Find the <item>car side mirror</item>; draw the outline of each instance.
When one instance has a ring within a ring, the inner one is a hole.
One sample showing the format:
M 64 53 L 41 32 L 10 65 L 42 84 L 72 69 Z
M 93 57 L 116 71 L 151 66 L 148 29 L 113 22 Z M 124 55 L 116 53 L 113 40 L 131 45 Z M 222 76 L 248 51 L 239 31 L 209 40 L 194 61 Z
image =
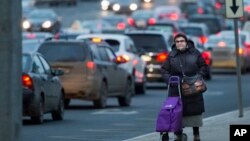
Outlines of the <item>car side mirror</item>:
M 56 76 L 60 76 L 64 75 L 64 71 L 62 70 L 57 69 L 53 69 L 52 72 L 53 75 Z

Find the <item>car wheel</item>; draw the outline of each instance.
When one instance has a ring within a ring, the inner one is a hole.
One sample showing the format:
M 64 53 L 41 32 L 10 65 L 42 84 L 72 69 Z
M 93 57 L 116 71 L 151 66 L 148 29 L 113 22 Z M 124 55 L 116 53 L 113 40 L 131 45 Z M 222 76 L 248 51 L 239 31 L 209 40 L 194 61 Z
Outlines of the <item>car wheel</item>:
M 63 120 L 64 114 L 64 96 L 62 92 L 60 98 L 58 105 L 57 110 L 52 112 L 51 115 L 52 113 L 52 119 L 55 120 Z
M 107 92 L 108 94 L 107 86 L 105 82 L 102 82 L 101 87 L 99 91 L 99 99 L 93 101 L 95 107 L 100 108 L 105 108 L 107 105 Z
M 70 99 L 64 99 L 64 107 L 69 107 L 70 101 Z
M 31 116 L 31 120 L 35 123 L 38 124 L 42 124 L 44 120 L 44 101 L 41 97 L 39 104 L 38 115 L 36 116 Z
M 133 94 L 133 90 L 132 85 L 133 85 L 131 81 L 132 80 L 128 80 L 126 86 L 125 92 L 123 96 L 119 96 L 118 99 L 119 105 L 122 106 L 130 106 L 131 102 L 131 99 Z

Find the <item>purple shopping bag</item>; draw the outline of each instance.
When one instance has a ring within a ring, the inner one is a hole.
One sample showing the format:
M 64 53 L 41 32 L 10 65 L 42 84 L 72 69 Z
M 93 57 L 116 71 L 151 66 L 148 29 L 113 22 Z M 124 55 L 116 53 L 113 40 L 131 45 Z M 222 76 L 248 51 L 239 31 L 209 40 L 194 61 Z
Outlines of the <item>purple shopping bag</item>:
M 182 130 L 182 104 L 181 97 L 167 97 L 167 98 L 164 102 L 158 115 L 156 123 L 156 132 L 176 132 Z

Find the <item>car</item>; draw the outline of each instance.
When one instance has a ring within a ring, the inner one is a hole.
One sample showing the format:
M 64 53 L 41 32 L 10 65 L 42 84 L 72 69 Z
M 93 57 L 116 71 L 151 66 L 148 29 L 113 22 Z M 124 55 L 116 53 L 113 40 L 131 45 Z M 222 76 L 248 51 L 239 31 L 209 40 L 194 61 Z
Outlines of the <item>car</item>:
M 140 4 L 139 0 L 114 0 L 112 7 L 112 11 L 117 14 L 128 14 L 128 15 L 132 13 L 134 11 L 140 9 Z
M 110 24 L 111 25 L 113 29 L 118 30 L 125 30 L 129 28 L 128 19 L 129 18 L 125 15 L 108 15 L 110 16 L 105 16 L 101 18 L 101 20 L 106 22 Z
M 121 67 L 128 71 L 133 77 L 135 92 L 138 94 L 145 94 L 146 90 L 146 81 L 147 83 L 146 77 L 146 73 L 145 75 L 146 69 L 146 63 L 141 59 L 137 50 L 135 47 L 134 43 L 128 36 L 122 35 L 107 34 L 90 34 L 86 35 L 81 35 L 77 37 L 78 40 L 85 39 L 90 39 L 96 37 L 100 38 L 109 44 L 117 56 L 123 56 L 126 60 L 127 62 L 120 65 L 120 67 Z
M 155 8 L 154 13 L 154 17 L 155 17 L 157 21 L 162 20 L 166 20 L 177 21 L 182 18 L 183 18 L 183 16 L 181 10 L 178 6 L 174 5 L 169 5 L 165 6 L 159 6 Z
M 174 37 L 177 33 L 182 32 L 180 28 L 179 27 L 178 23 L 173 21 L 167 20 L 160 20 L 162 21 L 157 21 L 156 23 L 148 25 L 147 28 L 147 30 L 151 30 L 162 31 L 170 33 L 172 33 L 172 34 Z
M 75 6 L 77 5 L 77 0 L 36 0 L 36 4 L 38 5 L 43 3 L 47 3 L 51 6 L 56 6 L 60 4 L 64 4 L 62 3 L 69 5 L 67 6 L 72 6 L 70 5 Z
M 61 76 L 60 79 L 64 88 L 65 96 L 65 106 L 69 105 L 71 99 L 77 99 L 81 100 L 92 101 L 94 106 L 98 108 L 105 108 L 107 105 L 107 97 L 116 97 L 120 106 L 130 106 L 132 98 L 133 92 L 133 80 L 131 75 L 125 70 L 118 65 L 125 63 L 125 59 L 121 57 L 117 57 L 115 54 L 106 42 L 102 41 L 98 38 L 93 38 L 89 40 L 67 40 L 49 41 L 45 42 L 39 47 L 38 52 L 42 54 L 51 64 L 52 68 L 64 70 L 65 75 Z
M 198 37 L 199 38 L 199 42 L 203 44 L 205 44 L 206 43 L 208 39 L 207 39 L 210 34 L 208 28 L 206 24 L 202 23 L 186 23 L 188 24 L 183 24 L 179 26 L 181 31 L 185 33 L 186 35 Z
M 173 40 L 173 37 L 171 33 L 167 33 L 159 31 L 145 31 L 147 30 L 142 31 L 138 31 L 134 30 L 136 31 L 129 31 L 124 34 L 128 36 L 134 41 L 135 46 L 140 53 L 141 54 L 141 58 L 146 62 L 146 70 L 147 82 L 163 82 L 164 80 L 161 71 L 161 66 L 166 60 L 171 49 L 170 45 Z
M 39 47 L 43 41 L 37 40 L 23 40 L 22 43 L 22 48 L 23 52 L 36 52 Z
M 250 1 L 244 0 L 244 16 L 247 22 L 248 21 L 250 20 Z
M 36 9 L 32 11 L 31 12 L 31 13 L 27 15 L 26 19 L 24 21 L 23 19 L 22 26 L 24 31 L 35 32 L 47 32 L 56 33 L 60 31 L 61 25 L 61 21 L 60 17 L 56 14 L 54 10 L 50 9 Z
M 59 70 L 51 69 L 49 64 L 44 58 L 41 54 L 34 52 L 22 52 L 22 82 L 23 104 L 23 116 L 30 116 L 33 122 L 39 124 L 43 123 L 44 119 L 44 113 L 51 113 L 53 120 L 63 120 L 64 116 L 64 89 L 61 84 L 59 77 L 64 73 Z
M 137 28 L 138 29 L 145 29 L 148 25 L 152 25 L 156 23 L 156 19 L 154 17 L 154 11 L 152 10 L 146 9 L 142 9 L 140 10 L 134 11 L 128 19 L 128 21 L 129 25 Z
M 211 67 L 213 71 L 228 70 L 235 70 L 236 66 L 237 68 L 236 59 L 235 39 L 233 36 L 229 36 L 211 35 L 213 36 L 209 36 L 208 41 L 205 46 L 206 48 L 210 50 L 212 54 L 213 62 Z M 250 47 L 245 47 L 243 42 L 240 37 L 239 40 L 239 48 L 238 52 L 241 63 L 241 64 L 240 68 L 242 73 L 246 73 L 247 69 L 249 69 L 250 67 Z
M 218 33 L 223 30 L 225 29 L 225 22 L 223 17 L 216 15 L 207 14 L 203 15 L 193 15 L 189 17 L 188 21 L 192 23 L 202 23 L 206 24 L 209 30 L 210 34 L 214 34 Z
M 89 33 L 100 33 L 104 30 L 111 29 L 113 29 L 112 25 L 106 21 L 99 19 L 96 19 L 92 20 L 85 20 L 80 23 L 80 29 L 76 29 L 81 31 L 84 32 L 89 31 Z

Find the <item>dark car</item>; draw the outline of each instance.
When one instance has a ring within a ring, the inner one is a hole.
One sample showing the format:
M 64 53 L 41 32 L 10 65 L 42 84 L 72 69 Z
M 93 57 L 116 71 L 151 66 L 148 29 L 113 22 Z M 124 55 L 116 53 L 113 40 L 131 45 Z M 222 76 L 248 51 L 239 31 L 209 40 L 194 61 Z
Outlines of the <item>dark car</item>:
M 152 25 L 155 24 L 156 20 L 154 17 L 154 12 L 152 10 L 148 10 L 142 9 L 143 10 L 138 10 L 133 12 L 130 17 L 129 19 L 128 17 L 128 22 L 130 25 L 131 26 L 142 29 L 146 28 L 148 25 Z
M 102 108 L 106 107 L 107 103 L 107 97 L 117 97 L 120 106 L 128 106 L 130 105 L 133 92 L 132 86 L 133 86 L 132 76 L 129 75 L 127 71 L 120 67 L 118 65 L 126 61 L 121 57 L 116 57 L 115 53 L 109 48 L 108 44 L 98 38 L 94 38 L 89 40 L 84 40 L 64 41 L 62 40 L 45 42 L 39 47 L 38 51 L 49 61 L 53 68 L 61 69 L 66 73 L 60 78 L 65 91 L 65 106 L 69 105 L 70 99 L 78 99 L 92 101 L 95 107 Z
M 187 23 L 189 24 L 184 24 L 180 25 L 180 27 L 181 31 L 190 36 L 194 36 L 198 38 L 200 43 L 204 44 L 208 41 L 208 37 L 210 33 L 209 32 L 207 25 L 202 23 Z
M 193 15 L 191 16 L 190 16 L 188 20 L 190 21 L 188 22 L 197 23 L 202 23 L 206 24 L 209 29 L 210 34 L 215 34 L 220 32 L 220 31 L 225 29 L 225 22 L 223 17 L 215 15 Z
M 117 14 L 130 14 L 134 11 L 140 9 L 140 4 L 139 0 L 114 0 L 113 3 L 112 7 L 112 11 L 113 11 Z
M 127 28 L 129 28 L 128 20 L 127 22 L 128 17 L 124 15 L 110 15 L 108 16 L 102 17 L 102 20 L 108 23 L 112 26 L 113 29 L 118 30 L 125 30 Z
M 172 33 L 173 37 L 174 36 L 178 33 L 182 31 L 181 30 L 179 27 L 178 23 L 173 21 L 167 20 L 161 20 L 163 21 L 158 21 L 154 24 L 150 24 L 147 28 L 149 30 L 163 31 L 165 32 Z
M 61 21 L 59 17 L 54 11 L 55 10 L 49 9 L 35 9 L 29 14 L 27 16 L 25 20 L 23 20 L 22 26 L 24 31 L 43 32 L 48 32 L 55 33 L 60 31 L 61 25 Z
M 63 72 L 58 70 L 51 69 L 50 65 L 47 62 L 39 53 L 22 53 L 22 66 L 23 74 L 22 72 L 23 105 L 23 116 L 30 116 L 32 121 L 39 124 L 43 123 L 43 117 L 45 113 L 51 113 L 53 120 L 63 120 L 64 114 L 64 90 L 61 84 L 58 76 L 63 74 Z
M 173 40 L 173 36 L 164 32 L 156 31 L 131 31 L 125 34 L 130 37 L 134 42 L 135 46 L 141 54 L 141 58 L 147 63 L 146 71 L 147 81 L 150 82 L 159 81 L 163 81 L 161 71 L 161 66 L 166 60 L 171 47 L 169 43 Z

